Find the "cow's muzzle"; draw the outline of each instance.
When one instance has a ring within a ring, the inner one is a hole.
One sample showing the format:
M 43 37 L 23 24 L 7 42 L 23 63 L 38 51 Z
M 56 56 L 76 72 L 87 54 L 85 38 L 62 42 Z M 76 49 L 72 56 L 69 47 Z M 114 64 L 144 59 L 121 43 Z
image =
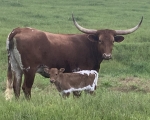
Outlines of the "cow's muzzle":
M 113 55 L 109 54 L 104 53 L 102 57 L 104 58 L 102 59 L 108 60 L 112 58 L 112 56 Z

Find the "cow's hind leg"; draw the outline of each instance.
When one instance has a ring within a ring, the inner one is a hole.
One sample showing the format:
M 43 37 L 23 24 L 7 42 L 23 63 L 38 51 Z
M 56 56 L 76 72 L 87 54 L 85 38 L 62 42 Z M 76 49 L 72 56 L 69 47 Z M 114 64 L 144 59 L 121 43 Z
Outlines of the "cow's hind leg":
M 31 89 L 34 81 L 35 73 L 36 72 L 31 71 L 33 72 L 29 71 L 27 72 L 25 72 L 24 75 L 24 82 L 22 87 L 24 94 L 26 98 L 26 99 L 30 99 L 31 97 Z
M 15 67 L 17 68 L 15 72 L 11 70 L 11 66 L 12 65 L 8 64 L 7 78 L 7 82 L 5 94 L 5 99 L 7 100 L 11 100 L 11 99 L 13 96 L 13 88 L 14 90 L 15 96 L 17 99 L 20 95 L 20 91 L 22 76 L 22 72 L 20 68 L 19 67 Z

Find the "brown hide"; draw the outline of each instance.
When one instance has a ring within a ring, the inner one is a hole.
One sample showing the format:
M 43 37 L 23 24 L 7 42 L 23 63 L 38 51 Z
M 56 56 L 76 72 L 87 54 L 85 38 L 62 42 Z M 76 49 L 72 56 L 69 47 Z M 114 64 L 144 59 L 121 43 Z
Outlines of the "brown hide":
M 61 86 L 62 90 L 68 90 L 70 88 L 74 88 L 78 89 L 76 88 L 81 88 L 85 87 L 89 85 L 92 85 L 94 80 L 95 76 L 94 74 L 90 74 L 89 76 L 86 74 L 83 75 L 78 73 L 64 73 L 60 74 L 56 80 L 56 82 L 61 83 Z

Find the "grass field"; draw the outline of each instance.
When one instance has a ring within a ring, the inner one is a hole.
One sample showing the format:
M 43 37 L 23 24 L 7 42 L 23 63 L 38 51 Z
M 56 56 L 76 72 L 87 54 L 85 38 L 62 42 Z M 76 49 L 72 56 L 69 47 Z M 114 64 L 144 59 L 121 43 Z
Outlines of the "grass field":
M 150 15 L 149 17 L 150 9 L 150 0 L 110 0 L 92 0 L 66 0 L 62 1 L 58 0 L 32 0 L 34 1 L 26 0 L 27 1 L 19 0 L 0 0 L 0 67 L 0 73 L 1 71 L 0 80 L 0 120 L 92 120 L 90 119 L 99 120 L 150 120 L 150 53 L 150 28 L 149 30 L 150 22 Z M 138 24 L 142 16 L 144 17 L 141 27 L 135 32 L 129 35 L 124 36 L 125 40 L 121 43 L 115 43 L 113 51 L 113 59 L 108 61 L 103 61 L 100 68 L 98 86 L 96 91 L 96 95 L 92 96 L 83 93 L 79 99 L 75 99 L 71 96 L 67 99 L 62 99 L 53 85 L 49 84 L 49 80 L 37 74 L 35 80 L 32 91 L 32 97 L 30 101 L 25 100 L 22 92 L 20 98 L 17 102 L 14 97 L 11 102 L 5 101 L 4 94 L 6 79 L 7 62 L 6 39 L 8 34 L 16 27 L 31 27 L 55 33 L 80 33 L 73 24 L 71 16 L 72 12 L 78 23 L 86 28 L 97 29 L 127 29 L 133 27 Z

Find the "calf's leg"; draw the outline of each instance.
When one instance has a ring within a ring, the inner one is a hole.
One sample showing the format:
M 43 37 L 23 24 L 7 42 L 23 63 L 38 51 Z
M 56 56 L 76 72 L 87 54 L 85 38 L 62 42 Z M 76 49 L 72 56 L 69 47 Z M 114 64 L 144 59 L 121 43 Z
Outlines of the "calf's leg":
M 79 98 L 81 95 L 81 91 L 73 91 L 73 97 L 75 97 L 75 96 Z
M 62 93 L 62 97 L 64 98 L 69 97 L 70 93 L 71 92 L 66 92 L 68 93 Z

